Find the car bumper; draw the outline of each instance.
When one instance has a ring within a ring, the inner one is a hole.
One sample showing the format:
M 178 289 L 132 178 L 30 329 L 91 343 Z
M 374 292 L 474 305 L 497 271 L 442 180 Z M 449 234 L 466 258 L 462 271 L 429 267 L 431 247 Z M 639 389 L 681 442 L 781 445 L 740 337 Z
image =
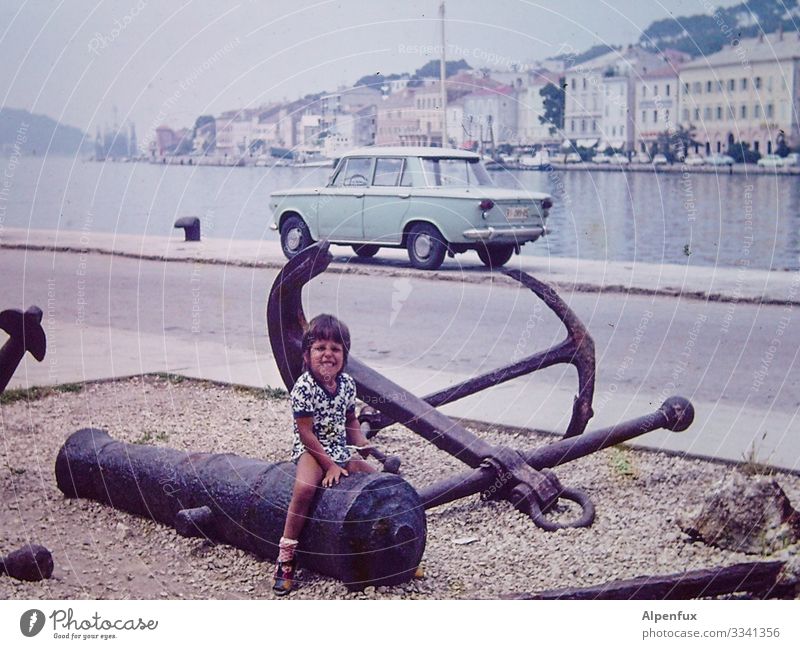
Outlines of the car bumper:
M 495 228 L 491 227 L 467 230 L 462 233 L 464 238 L 470 241 L 489 241 L 501 243 L 513 243 L 534 240 L 547 233 L 547 229 L 542 226 L 533 226 L 531 227 L 509 228 Z

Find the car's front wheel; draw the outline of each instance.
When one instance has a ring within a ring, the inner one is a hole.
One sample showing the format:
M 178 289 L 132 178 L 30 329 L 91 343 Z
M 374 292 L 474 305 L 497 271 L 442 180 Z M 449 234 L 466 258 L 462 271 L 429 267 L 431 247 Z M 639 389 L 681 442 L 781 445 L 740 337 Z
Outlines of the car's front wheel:
M 360 245 L 353 245 L 352 247 L 356 255 L 363 258 L 370 258 L 376 255 L 380 248 L 378 245 L 366 244 Z
M 501 267 L 510 260 L 514 253 L 514 244 L 496 244 L 494 245 L 480 245 L 477 249 L 478 256 L 485 266 L 492 268 Z
M 437 228 L 428 223 L 420 223 L 413 226 L 409 233 L 407 241 L 407 251 L 412 265 L 416 268 L 427 270 L 434 270 L 440 267 L 446 254 L 447 246 Z
M 310 233 L 307 226 L 303 220 L 298 216 L 293 215 L 288 217 L 281 226 L 280 231 L 281 245 L 283 252 L 287 259 L 291 259 L 304 249 L 313 243 Z

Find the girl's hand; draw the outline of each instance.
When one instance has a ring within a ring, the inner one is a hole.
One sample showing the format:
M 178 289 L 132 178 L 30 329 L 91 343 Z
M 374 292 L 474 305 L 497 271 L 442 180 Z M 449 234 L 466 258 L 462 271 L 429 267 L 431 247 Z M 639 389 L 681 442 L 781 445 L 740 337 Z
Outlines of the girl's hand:
M 322 481 L 322 487 L 328 487 L 338 483 L 341 476 L 348 476 L 348 471 L 334 463 L 327 471 Z

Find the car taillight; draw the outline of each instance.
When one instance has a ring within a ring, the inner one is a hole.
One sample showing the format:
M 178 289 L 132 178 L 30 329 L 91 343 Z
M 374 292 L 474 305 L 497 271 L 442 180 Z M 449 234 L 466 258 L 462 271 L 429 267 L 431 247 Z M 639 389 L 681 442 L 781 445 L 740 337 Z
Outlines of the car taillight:
M 492 200 L 489 199 L 485 199 L 480 202 L 479 206 L 481 210 L 485 212 L 491 210 L 494 206 L 494 204 Z
M 546 199 L 542 201 L 542 207 L 544 210 L 548 210 L 553 206 L 553 202 L 549 199 Z

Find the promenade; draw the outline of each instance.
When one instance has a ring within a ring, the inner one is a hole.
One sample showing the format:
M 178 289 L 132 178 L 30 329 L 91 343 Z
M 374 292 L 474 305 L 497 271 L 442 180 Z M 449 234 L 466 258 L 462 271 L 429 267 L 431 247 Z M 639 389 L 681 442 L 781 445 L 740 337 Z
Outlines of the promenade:
M 258 387 L 283 387 L 267 345 L 259 341 L 250 351 L 226 345 L 224 336 L 218 341 L 199 341 L 186 337 L 86 325 L 61 320 L 57 332 L 58 373 L 54 375 L 47 359 L 40 364 L 27 357 L 13 378 L 9 388 L 115 378 L 155 372 L 166 372 L 217 382 Z M 556 258 L 517 256 L 509 263 L 556 287 L 565 299 L 573 292 L 625 295 L 654 295 L 663 300 L 686 299 L 734 304 L 782 305 L 789 314 L 800 301 L 800 273 L 651 264 L 606 262 Z M 738 406 L 700 400 L 689 394 L 697 411 L 695 423 L 686 433 L 653 432 L 636 443 L 648 448 L 737 462 L 749 459 L 792 471 L 800 470 L 800 445 L 794 432 L 797 428 L 797 413 L 744 403 Z M 286 263 L 277 242 L 204 239 L 196 243 L 184 242 L 179 234 L 164 238 L 106 234 L 4 229 L 0 238 L 0 247 L 26 254 L 48 250 L 77 255 L 76 262 L 98 255 L 167 262 L 184 262 L 197 269 L 203 264 L 278 269 Z M 543 386 L 535 381 L 519 379 L 442 408 L 446 414 L 490 423 L 559 433 L 565 429 L 574 385 Z M 327 273 L 413 278 L 436 282 L 485 283 L 496 281 L 471 254 L 448 259 L 438 272 L 421 272 L 409 268 L 405 251 L 385 250 L 368 262 L 352 259 L 347 248 L 333 247 L 334 261 Z M 594 429 L 652 412 L 660 403 L 660 396 L 638 391 L 608 395 L 600 383 L 596 389 L 596 413 L 588 428 Z M 374 367 L 416 394 L 430 393 L 468 377 L 468 372 L 433 372 L 412 367 L 377 363 Z M 3 308 L 26 308 L 22 305 L 2 304 Z M 262 314 L 265 305 L 251 307 Z

